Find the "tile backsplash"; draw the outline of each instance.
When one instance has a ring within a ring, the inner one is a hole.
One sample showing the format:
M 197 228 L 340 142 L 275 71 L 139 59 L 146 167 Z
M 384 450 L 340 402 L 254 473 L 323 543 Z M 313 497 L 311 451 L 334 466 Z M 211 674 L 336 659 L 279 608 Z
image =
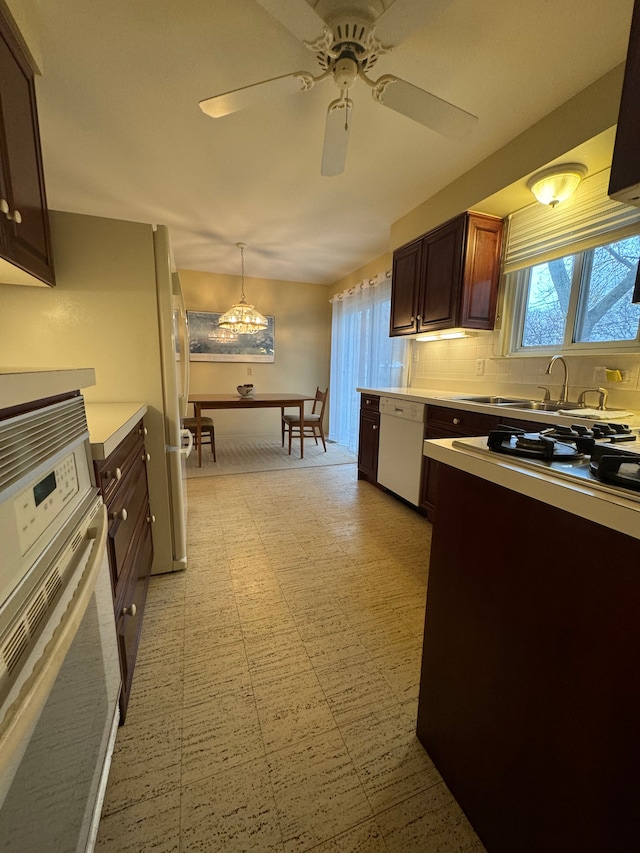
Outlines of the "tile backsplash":
M 550 357 L 497 357 L 499 332 L 480 333 L 475 337 L 456 340 L 428 342 L 411 341 L 411 362 L 410 385 L 418 388 L 529 396 L 533 399 L 541 399 L 544 393 L 539 386 L 549 387 L 553 399 L 559 395 L 563 379 L 562 364 L 555 364 L 551 376 L 544 373 Z M 575 400 L 581 391 L 590 388 L 604 387 L 609 392 L 609 407 L 640 409 L 640 353 L 634 354 L 587 356 L 565 356 L 569 371 L 570 398 Z M 595 377 L 598 366 L 622 371 L 624 382 L 607 382 Z

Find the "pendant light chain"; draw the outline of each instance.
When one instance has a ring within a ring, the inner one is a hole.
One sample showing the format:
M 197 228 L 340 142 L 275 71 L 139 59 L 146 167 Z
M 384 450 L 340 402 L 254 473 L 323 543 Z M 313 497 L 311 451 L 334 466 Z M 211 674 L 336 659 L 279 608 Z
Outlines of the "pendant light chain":
M 237 243 L 238 247 L 240 248 L 241 256 L 241 302 L 245 302 L 245 296 L 244 283 L 245 277 L 244 254 L 244 249 L 245 245 L 242 243 Z

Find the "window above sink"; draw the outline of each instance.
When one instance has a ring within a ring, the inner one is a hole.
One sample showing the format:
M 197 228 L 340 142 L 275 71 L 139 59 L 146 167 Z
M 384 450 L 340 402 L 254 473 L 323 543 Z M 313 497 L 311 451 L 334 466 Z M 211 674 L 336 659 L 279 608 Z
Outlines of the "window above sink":
M 638 352 L 640 348 L 640 305 L 632 302 L 640 252 L 640 211 L 608 197 L 609 168 L 585 178 L 572 197 L 553 208 L 534 203 L 511 214 L 504 264 L 505 284 L 500 354 L 524 356 L 553 353 L 593 355 L 609 352 Z
M 583 350 L 614 346 L 640 346 L 640 305 L 631 302 L 640 255 L 640 235 L 635 235 L 593 249 L 533 265 L 510 275 L 508 285 L 514 292 L 509 352 L 516 353 L 556 350 L 571 351 L 575 346 Z

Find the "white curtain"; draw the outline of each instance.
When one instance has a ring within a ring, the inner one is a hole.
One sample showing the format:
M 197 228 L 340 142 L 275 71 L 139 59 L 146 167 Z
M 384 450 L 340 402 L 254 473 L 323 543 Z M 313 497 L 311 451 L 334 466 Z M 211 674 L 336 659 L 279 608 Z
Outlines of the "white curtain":
M 346 446 L 353 452 L 357 451 L 358 441 L 360 397 L 355 388 L 401 387 L 407 385 L 409 344 L 402 338 L 389 336 L 391 289 L 391 273 L 387 272 L 339 294 L 332 299 L 332 320 L 329 436 L 331 440 Z

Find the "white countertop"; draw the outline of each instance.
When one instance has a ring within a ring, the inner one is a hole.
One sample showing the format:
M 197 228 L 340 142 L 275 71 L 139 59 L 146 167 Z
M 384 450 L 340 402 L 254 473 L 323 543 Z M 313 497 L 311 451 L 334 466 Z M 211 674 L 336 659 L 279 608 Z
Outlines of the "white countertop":
M 453 446 L 453 439 L 424 440 L 423 447 L 424 455 L 463 471 L 509 489 L 635 538 L 640 540 L 640 502 L 599 490 L 585 481 L 570 481 L 557 479 L 543 470 L 527 468 L 511 457 L 485 454 L 481 451 Z M 542 541 L 545 536 L 541 530 Z
M 0 367 L 0 408 L 9 408 L 79 390 L 96 384 L 94 368 L 62 369 L 46 369 L 11 367 Z
M 459 399 L 465 396 L 481 396 L 483 392 L 451 392 L 418 388 L 404 387 L 372 388 L 357 387 L 356 392 L 381 396 L 387 396 L 402 400 L 446 407 L 467 411 L 490 414 L 500 417 L 553 424 L 565 424 L 569 425 L 576 422 L 576 415 L 564 415 L 557 412 L 549 412 L 467 401 Z M 640 422 L 640 413 L 635 412 L 630 416 L 620 420 L 625 423 L 630 422 Z M 589 423 L 598 422 L 587 417 L 581 417 L 580 420 Z M 615 410 L 611 410 L 610 421 L 615 422 Z M 504 394 L 496 396 L 509 396 Z
M 147 405 L 142 403 L 87 403 L 85 407 L 89 429 L 93 460 L 105 460 L 116 448 L 147 411 Z

